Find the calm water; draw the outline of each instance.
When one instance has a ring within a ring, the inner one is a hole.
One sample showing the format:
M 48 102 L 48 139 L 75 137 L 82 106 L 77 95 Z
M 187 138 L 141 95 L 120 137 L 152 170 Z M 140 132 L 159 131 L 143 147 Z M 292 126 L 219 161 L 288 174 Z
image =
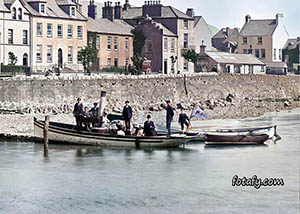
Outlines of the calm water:
M 206 122 L 202 126 L 208 127 L 214 124 L 233 127 L 277 124 L 282 140 L 275 143 L 270 141 L 264 146 L 228 147 L 207 147 L 202 144 L 193 144 L 187 145 L 186 149 L 164 150 L 140 150 L 108 149 L 80 147 L 52 146 L 48 158 L 43 157 L 42 145 L 29 143 L 0 142 L 0 213 L 8 214 L 13 213 L 54 213 L 58 214 L 81 213 L 200 213 L 251 213 L 294 214 L 299 212 L 299 166 L 300 114 L 299 110 L 289 113 L 285 112 L 269 115 L 256 120 L 226 121 L 216 121 Z M 260 178 L 282 178 L 286 184 L 282 187 L 262 187 L 258 189 L 251 187 L 231 187 L 232 177 L 236 175 L 250 177 L 256 175 Z

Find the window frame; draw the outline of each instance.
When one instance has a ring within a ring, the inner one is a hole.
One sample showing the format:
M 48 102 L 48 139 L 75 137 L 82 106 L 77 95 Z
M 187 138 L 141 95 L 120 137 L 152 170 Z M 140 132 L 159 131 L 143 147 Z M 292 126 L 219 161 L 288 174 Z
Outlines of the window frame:
M 242 40 L 243 40 L 243 44 L 248 44 L 248 38 L 247 37 L 243 37 Z
M 73 25 L 68 25 L 67 30 L 67 39 L 72 39 L 73 37 Z
M 82 40 L 83 40 L 83 27 L 81 26 L 77 26 L 77 39 Z
M 23 42 L 24 45 L 28 45 L 28 30 L 23 30 L 22 38 Z
M 53 46 L 51 45 L 47 45 L 47 63 L 52 63 L 53 61 Z M 49 47 L 51 51 L 50 50 L 50 54 L 49 53 Z M 49 59 L 49 54 L 50 56 L 50 57 Z
M 128 52 L 129 50 L 129 37 L 125 37 L 125 51 Z
M 47 38 L 52 38 L 53 36 L 53 24 L 51 23 L 47 23 Z M 50 31 L 49 30 L 49 25 L 50 27 Z M 49 31 L 50 33 L 49 35 Z
M 118 37 L 114 37 L 114 51 L 117 51 L 118 49 L 118 41 L 119 41 Z
M 67 55 L 68 53 L 67 57 L 67 60 L 68 64 L 73 64 L 73 46 L 68 46 L 68 50 Z
M 112 44 L 112 37 L 111 36 L 107 36 L 107 50 L 111 51 L 112 50 L 112 46 L 111 48 Z
M 263 44 L 263 40 L 262 37 L 257 37 L 257 41 L 258 39 L 257 43 L 258 45 L 262 45 Z
M 43 35 L 43 24 L 41 23 L 37 23 L 36 34 L 37 37 L 42 37 Z
M 22 8 L 19 8 L 18 11 L 18 19 L 21 20 L 22 20 L 23 16 L 23 12 Z
M 13 29 L 8 29 L 8 44 L 14 44 L 13 39 L 14 41 Z
M 42 63 L 42 45 L 38 44 L 36 46 L 37 50 L 36 48 L 36 63 Z M 39 49 L 39 52 L 38 51 Z M 38 55 L 39 54 L 39 57 Z
M 57 38 L 63 38 L 63 24 L 58 24 L 57 27 Z M 61 30 L 59 30 L 59 27 L 61 27 Z M 59 35 L 59 32 L 61 32 L 61 35 Z
M 164 43 L 164 50 L 163 48 L 164 52 L 168 52 L 168 39 L 166 36 L 164 39 L 163 45 Z
M 188 33 L 184 33 L 184 37 L 183 41 L 184 39 L 184 44 L 183 45 L 185 49 L 188 49 L 189 43 L 189 37 Z

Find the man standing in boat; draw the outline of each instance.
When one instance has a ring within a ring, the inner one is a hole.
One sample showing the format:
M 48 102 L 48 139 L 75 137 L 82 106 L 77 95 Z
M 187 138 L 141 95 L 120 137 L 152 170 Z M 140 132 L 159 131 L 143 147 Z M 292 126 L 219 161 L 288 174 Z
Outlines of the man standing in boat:
M 83 104 L 81 102 L 81 98 L 79 98 L 78 97 L 77 102 L 74 106 L 73 114 L 76 119 L 76 127 L 78 132 L 80 132 L 82 129 L 82 116 L 84 111 L 83 110 Z
M 171 105 L 171 101 L 169 100 L 166 101 L 167 105 L 166 110 L 167 111 L 166 118 L 166 127 L 168 131 L 168 137 L 171 136 L 171 123 L 173 119 L 174 113 L 173 109 Z
M 125 121 L 126 130 L 125 134 L 126 132 L 126 135 L 130 135 L 130 122 L 132 118 L 132 109 L 129 105 L 129 101 L 127 101 L 126 100 L 125 105 L 123 109 L 122 116 Z

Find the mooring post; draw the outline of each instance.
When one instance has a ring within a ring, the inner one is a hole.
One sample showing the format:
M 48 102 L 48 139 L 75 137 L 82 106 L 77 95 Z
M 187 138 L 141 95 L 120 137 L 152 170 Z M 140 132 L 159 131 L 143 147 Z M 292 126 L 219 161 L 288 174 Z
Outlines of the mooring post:
M 49 121 L 50 116 L 48 115 L 45 116 L 44 131 L 44 155 L 47 156 L 48 156 L 48 141 L 49 141 L 48 137 Z

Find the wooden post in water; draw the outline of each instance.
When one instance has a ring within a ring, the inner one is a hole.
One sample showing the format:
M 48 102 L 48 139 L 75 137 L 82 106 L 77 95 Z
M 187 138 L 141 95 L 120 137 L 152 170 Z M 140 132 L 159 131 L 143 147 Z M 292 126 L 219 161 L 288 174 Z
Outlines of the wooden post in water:
M 48 115 L 45 116 L 44 131 L 44 155 L 47 156 L 48 156 L 48 140 L 49 142 L 48 136 L 49 124 L 49 120 L 50 116 Z

